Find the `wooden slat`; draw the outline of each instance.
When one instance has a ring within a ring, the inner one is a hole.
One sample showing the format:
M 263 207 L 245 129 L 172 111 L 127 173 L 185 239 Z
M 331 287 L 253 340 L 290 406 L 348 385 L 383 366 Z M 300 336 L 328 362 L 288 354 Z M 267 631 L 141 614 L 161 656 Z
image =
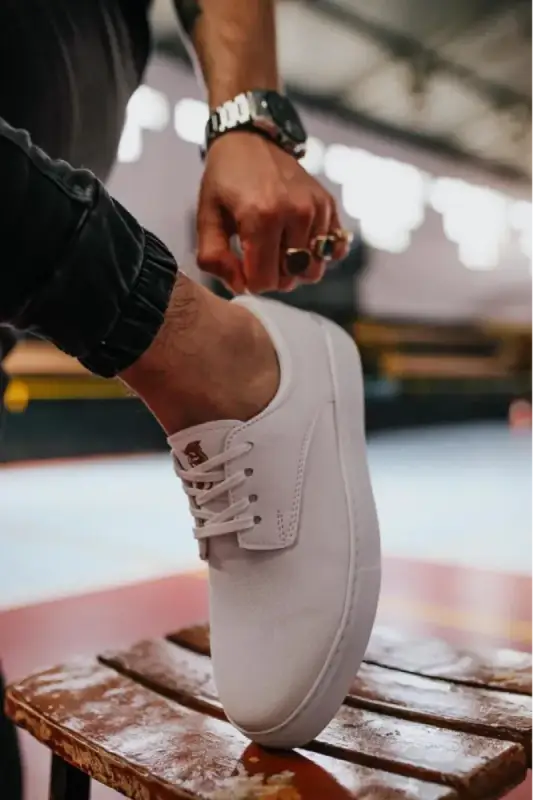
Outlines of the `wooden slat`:
M 170 641 L 200 654 L 210 656 L 210 632 L 208 624 L 201 624 L 181 629 L 174 633 L 168 635 L 166 638 Z
M 128 650 L 104 652 L 99 658 L 102 663 L 137 681 L 159 693 L 181 704 L 211 715 L 224 719 L 224 712 L 215 687 L 211 662 L 209 658 L 162 639 L 141 641 Z
M 106 785 L 135 800 L 185 800 L 243 800 L 252 796 L 243 791 L 254 775 L 264 790 L 253 794 L 254 800 L 356 800 L 365 797 L 382 800 L 457 800 L 456 794 L 450 789 L 389 774 L 365 767 L 335 760 L 323 754 L 297 751 L 289 754 L 273 753 L 255 747 L 229 724 L 179 706 L 93 660 L 44 672 L 10 688 L 7 693 L 7 710 L 14 720 L 63 758 Z M 280 788 L 273 791 L 273 780 Z
M 409 637 L 397 631 L 383 627 L 375 627 L 365 658 L 365 662 L 385 667 L 465 685 L 482 687 L 527 695 L 532 695 L 532 660 L 530 654 L 506 649 L 458 648 L 438 639 Z M 197 625 L 171 634 L 168 639 L 198 652 L 209 655 L 209 625 Z
M 523 780 L 526 768 L 524 748 L 515 743 L 472 735 L 344 705 L 336 717 L 312 746 L 327 755 L 337 756 L 383 770 L 453 786 L 473 799 L 501 793 Z M 143 641 L 127 651 L 105 654 L 102 658 L 104 663 L 186 705 L 219 716 L 223 713 L 214 687 L 211 659 L 163 640 Z
M 346 700 L 348 704 L 398 716 L 480 735 L 518 742 L 524 747 L 526 755 L 530 756 L 532 732 L 532 699 L 524 695 L 493 691 L 475 687 L 464 686 L 369 664 L 363 663 Z
M 529 756 L 532 734 L 532 698 L 525 695 L 461 685 L 384 667 L 369 663 L 363 663 L 346 702 L 374 710 L 453 728 L 477 734 L 518 741 L 523 745 Z M 174 642 L 201 654 L 210 654 L 207 626 L 196 626 L 182 631 L 172 636 Z
M 530 654 L 506 649 L 458 648 L 438 639 L 408 637 L 391 629 L 378 627 L 374 631 L 365 657 L 365 661 L 387 667 L 467 685 L 484 687 L 529 695 L 532 693 L 532 660 Z

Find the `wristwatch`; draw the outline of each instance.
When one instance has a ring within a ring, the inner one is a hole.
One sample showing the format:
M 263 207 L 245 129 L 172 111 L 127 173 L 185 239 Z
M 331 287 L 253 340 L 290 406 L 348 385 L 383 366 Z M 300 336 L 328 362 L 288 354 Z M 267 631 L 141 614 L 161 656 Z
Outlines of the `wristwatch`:
M 205 153 L 215 140 L 231 131 L 246 130 L 254 131 L 267 137 L 287 152 L 299 159 L 305 155 L 306 150 L 307 134 L 298 113 L 288 98 L 273 90 L 252 90 L 240 94 L 216 108 L 211 113 L 206 128 Z

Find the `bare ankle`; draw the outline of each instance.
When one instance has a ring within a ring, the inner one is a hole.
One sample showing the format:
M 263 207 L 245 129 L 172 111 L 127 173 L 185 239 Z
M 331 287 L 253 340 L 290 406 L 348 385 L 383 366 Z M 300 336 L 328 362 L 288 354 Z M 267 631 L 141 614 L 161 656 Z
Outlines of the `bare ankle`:
M 219 419 L 249 419 L 261 411 L 275 394 L 279 381 L 279 373 L 276 355 L 270 339 L 260 322 L 244 307 L 222 300 L 180 274 L 163 325 L 148 351 L 130 368 L 120 376 L 153 412 L 168 434 L 198 424 Z

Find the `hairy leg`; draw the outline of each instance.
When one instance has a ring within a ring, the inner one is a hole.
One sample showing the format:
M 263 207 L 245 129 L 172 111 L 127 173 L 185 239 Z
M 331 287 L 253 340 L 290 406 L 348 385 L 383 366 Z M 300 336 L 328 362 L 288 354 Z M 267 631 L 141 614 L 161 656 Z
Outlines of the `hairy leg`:
M 244 308 L 221 299 L 180 273 L 175 286 L 163 325 L 151 346 L 134 365 L 122 373 L 121 378 L 148 406 L 169 434 L 197 424 L 223 419 L 248 420 L 264 409 L 276 392 L 279 384 L 279 368 L 272 341 L 258 320 Z

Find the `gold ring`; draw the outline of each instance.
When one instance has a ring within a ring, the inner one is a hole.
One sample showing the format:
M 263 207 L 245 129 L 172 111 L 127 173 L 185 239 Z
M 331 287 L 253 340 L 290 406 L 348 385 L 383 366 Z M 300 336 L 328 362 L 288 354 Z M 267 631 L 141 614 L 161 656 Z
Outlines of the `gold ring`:
M 334 257 L 335 249 L 338 240 L 335 235 L 329 234 L 331 235 L 322 235 L 314 238 L 311 243 L 312 252 L 315 258 L 320 261 L 329 261 Z
M 354 238 L 354 233 L 345 229 L 341 228 L 334 230 L 332 235 L 335 236 L 338 242 L 344 242 L 348 245 L 352 245 L 351 244 Z
M 339 256 L 338 251 L 338 247 L 341 243 L 344 247 L 343 250 L 350 245 L 354 235 L 349 231 L 342 229 L 337 229 L 326 235 L 321 235 L 314 238 L 311 244 L 311 249 L 313 254 L 316 259 L 324 261 L 330 261 Z
M 286 270 L 289 275 L 296 276 L 305 273 L 311 264 L 313 255 L 310 250 L 301 248 L 290 248 L 286 250 L 285 257 L 285 262 Z

